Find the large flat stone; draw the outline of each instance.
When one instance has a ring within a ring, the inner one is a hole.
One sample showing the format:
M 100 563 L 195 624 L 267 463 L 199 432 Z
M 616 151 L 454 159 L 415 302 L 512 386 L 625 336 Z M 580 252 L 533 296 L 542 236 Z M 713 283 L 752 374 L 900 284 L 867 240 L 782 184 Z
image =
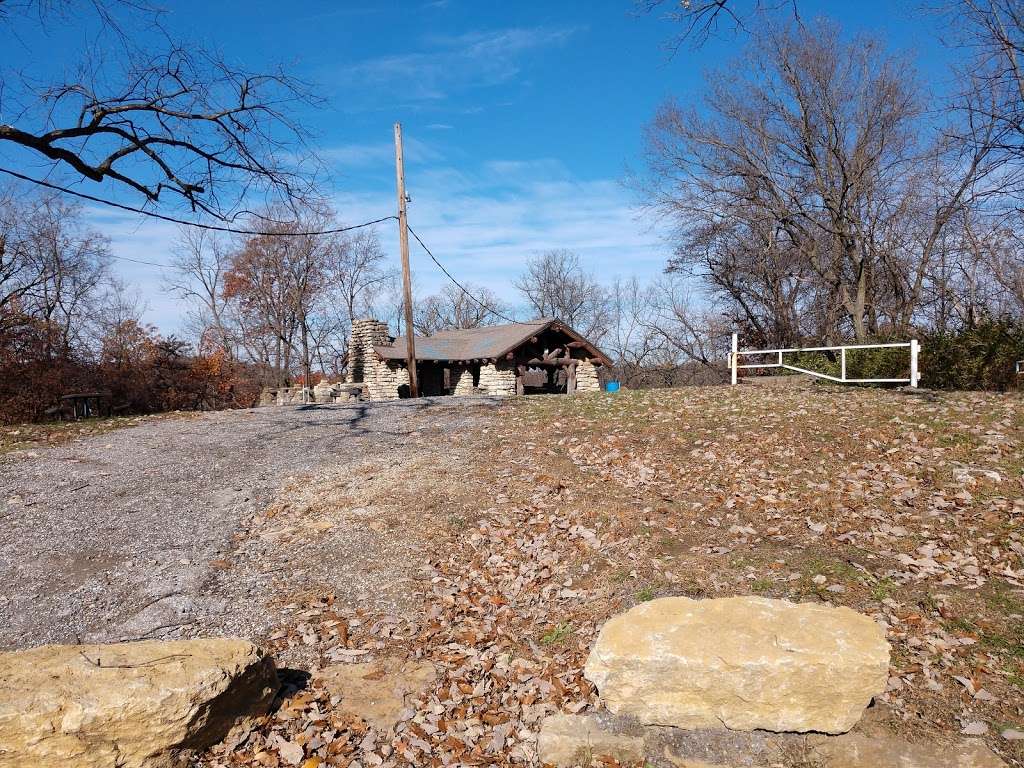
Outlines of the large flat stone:
M 910 743 L 893 736 L 846 734 L 837 738 L 820 737 L 813 740 L 809 757 L 824 768 L 1006 768 L 1006 763 L 993 753 L 983 741 L 976 739 L 967 739 L 946 743 Z
M 603 626 L 586 664 L 585 675 L 597 685 L 604 703 L 611 712 L 631 715 L 646 724 L 678 726 L 691 729 L 725 727 L 730 729 L 838 733 L 850 730 L 872 698 L 886 689 L 890 651 L 882 629 L 871 619 L 849 609 L 816 604 L 798 604 L 764 598 L 739 597 L 697 601 L 678 596 L 645 602 L 610 620 Z
M 917 742 L 909 742 L 866 719 L 856 732 L 835 735 L 739 731 L 717 728 L 691 730 L 659 726 L 641 726 L 634 718 L 602 712 L 575 715 L 559 714 L 548 717 L 542 722 L 538 740 L 539 762 L 559 768 L 574 768 L 590 764 L 591 759 L 612 758 L 624 765 L 642 765 L 646 768 L 780 768 L 784 766 L 804 766 L 816 768 L 1007 768 L 1006 764 L 980 739 L 950 739 L 948 734 L 936 733 L 933 739 L 919 738 Z
M 374 662 L 332 665 L 317 672 L 314 676 L 337 701 L 337 709 L 359 716 L 369 725 L 385 732 L 397 723 L 409 697 L 423 692 L 436 678 L 436 670 L 429 662 L 387 657 Z
M 251 643 L 233 638 L 167 642 L 153 641 L 108 645 L 50 645 L 0 655 L 0 768 L 75 766 L 79 768 L 162 768 L 184 764 L 192 752 L 215 744 L 242 720 L 265 712 L 279 687 L 272 659 Z

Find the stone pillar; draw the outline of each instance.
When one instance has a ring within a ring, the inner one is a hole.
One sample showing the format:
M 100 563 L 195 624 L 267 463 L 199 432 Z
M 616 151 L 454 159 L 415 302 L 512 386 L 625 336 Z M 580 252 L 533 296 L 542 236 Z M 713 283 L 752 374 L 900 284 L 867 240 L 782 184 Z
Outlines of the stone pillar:
M 576 377 L 576 392 L 597 392 L 601 389 L 596 366 L 592 363 L 586 360 L 582 360 L 577 364 Z
M 454 382 L 453 394 L 459 396 L 472 394 L 474 386 L 473 381 L 473 371 L 471 367 L 465 366 L 452 367 L 452 378 Z
M 516 391 L 515 371 L 511 364 L 500 362 L 496 364 L 489 363 L 481 367 L 479 387 L 490 395 L 502 396 L 515 395 Z
M 386 323 L 370 318 L 353 320 L 348 353 L 348 371 L 347 380 L 352 383 L 361 383 L 367 381 L 367 367 L 373 365 L 376 361 L 376 356 L 373 350 L 374 346 L 388 345 L 390 343 L 389 330 Z

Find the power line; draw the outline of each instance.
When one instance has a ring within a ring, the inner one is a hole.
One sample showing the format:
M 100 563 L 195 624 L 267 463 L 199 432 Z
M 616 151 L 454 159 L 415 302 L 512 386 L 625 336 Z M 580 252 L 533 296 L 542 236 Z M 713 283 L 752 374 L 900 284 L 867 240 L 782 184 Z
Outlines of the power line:
M 172 223 L 208 230 L 256 236 L 315 236 L 341 233 L 396 219 L 396 215 L 388 215 L 375 220 L 349 226 L 308 232 L 273 232 L 252 230 L 209 224 L 181 219 L 112 201 L 38 179 L 1 167 L 0 172 L 30 183 L 104 205 Z
M 457 280 L 452 275 L 438 260 L 415 231 L 411 227 L 407 225 L 407 229 L 432 260 L 438 267 L 464 294 L 475 302 L 485 310 L 510 323 L 514 323 L 514 320 L 492 308 L 476 297 Z
M 114 208 L 172 223 L 212 231 L 216 231 L 256 236 L 313 236 L 342 233 L 374 225 L 386 221 L 399 219 L 396 215 L 390 215 L 355 225 L 308 232 L 271 232 L 230 227 L 185 220 L 136 207 L 130 206 L 75 190 L 43 180 L 34 178 L 0 166 L 0 172 L 10 176 L 36 185 Z M 412 227 L 407 225 L 407 229 L 439 269 L 469 298 L 485 310 L 501 319 L 511 323 L 516 321 L 482 302 L 454 277 L 434 255 Z M 168 265 L 154 262 L 113 255 L 114 259 L 168 269 Z
M 109 257 L 115 259 L 145 265 L 168 269 L 172 268 L 170 265 L 131 258 L 112 254 L 108 254 Z

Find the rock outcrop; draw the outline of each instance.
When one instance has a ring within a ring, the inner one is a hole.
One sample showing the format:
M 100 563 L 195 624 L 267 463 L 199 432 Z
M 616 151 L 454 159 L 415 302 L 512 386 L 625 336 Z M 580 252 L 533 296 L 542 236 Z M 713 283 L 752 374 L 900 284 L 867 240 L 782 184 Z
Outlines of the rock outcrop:
M 643 723 L 693 728 L 723 727 L 742 731 L 755 730 L 842 733 L 853 727 L 872 698 L 886 689 L 890 651 L 882 630 L 874 621 L 847 608 L 750 597 L 697 600 L 674 596 L 643 603 L 605 623 L 586 663 L 585 674 L 596 685 L 609 711 L 634 716 Z
M 191 753 L 217 743 L 235 725 L 266 710 L 279 687 L 272 659 L 251 643 L 233 638 L 166 642 L 152 641 L 108 645 L 52 645 L 0 654 L 0 768 L 73 766 L 80 768 L 167 768 L 184 764 Z

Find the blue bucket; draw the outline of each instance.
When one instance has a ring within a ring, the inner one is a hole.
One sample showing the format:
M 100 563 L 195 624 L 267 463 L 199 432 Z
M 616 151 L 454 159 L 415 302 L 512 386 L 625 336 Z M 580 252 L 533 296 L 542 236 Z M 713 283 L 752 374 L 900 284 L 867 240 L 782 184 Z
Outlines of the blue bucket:
M 620 382 L 616 381 L 607 381 L 605 388 L 607 392 L 615 392 L 619 391 L 620 387 Z

